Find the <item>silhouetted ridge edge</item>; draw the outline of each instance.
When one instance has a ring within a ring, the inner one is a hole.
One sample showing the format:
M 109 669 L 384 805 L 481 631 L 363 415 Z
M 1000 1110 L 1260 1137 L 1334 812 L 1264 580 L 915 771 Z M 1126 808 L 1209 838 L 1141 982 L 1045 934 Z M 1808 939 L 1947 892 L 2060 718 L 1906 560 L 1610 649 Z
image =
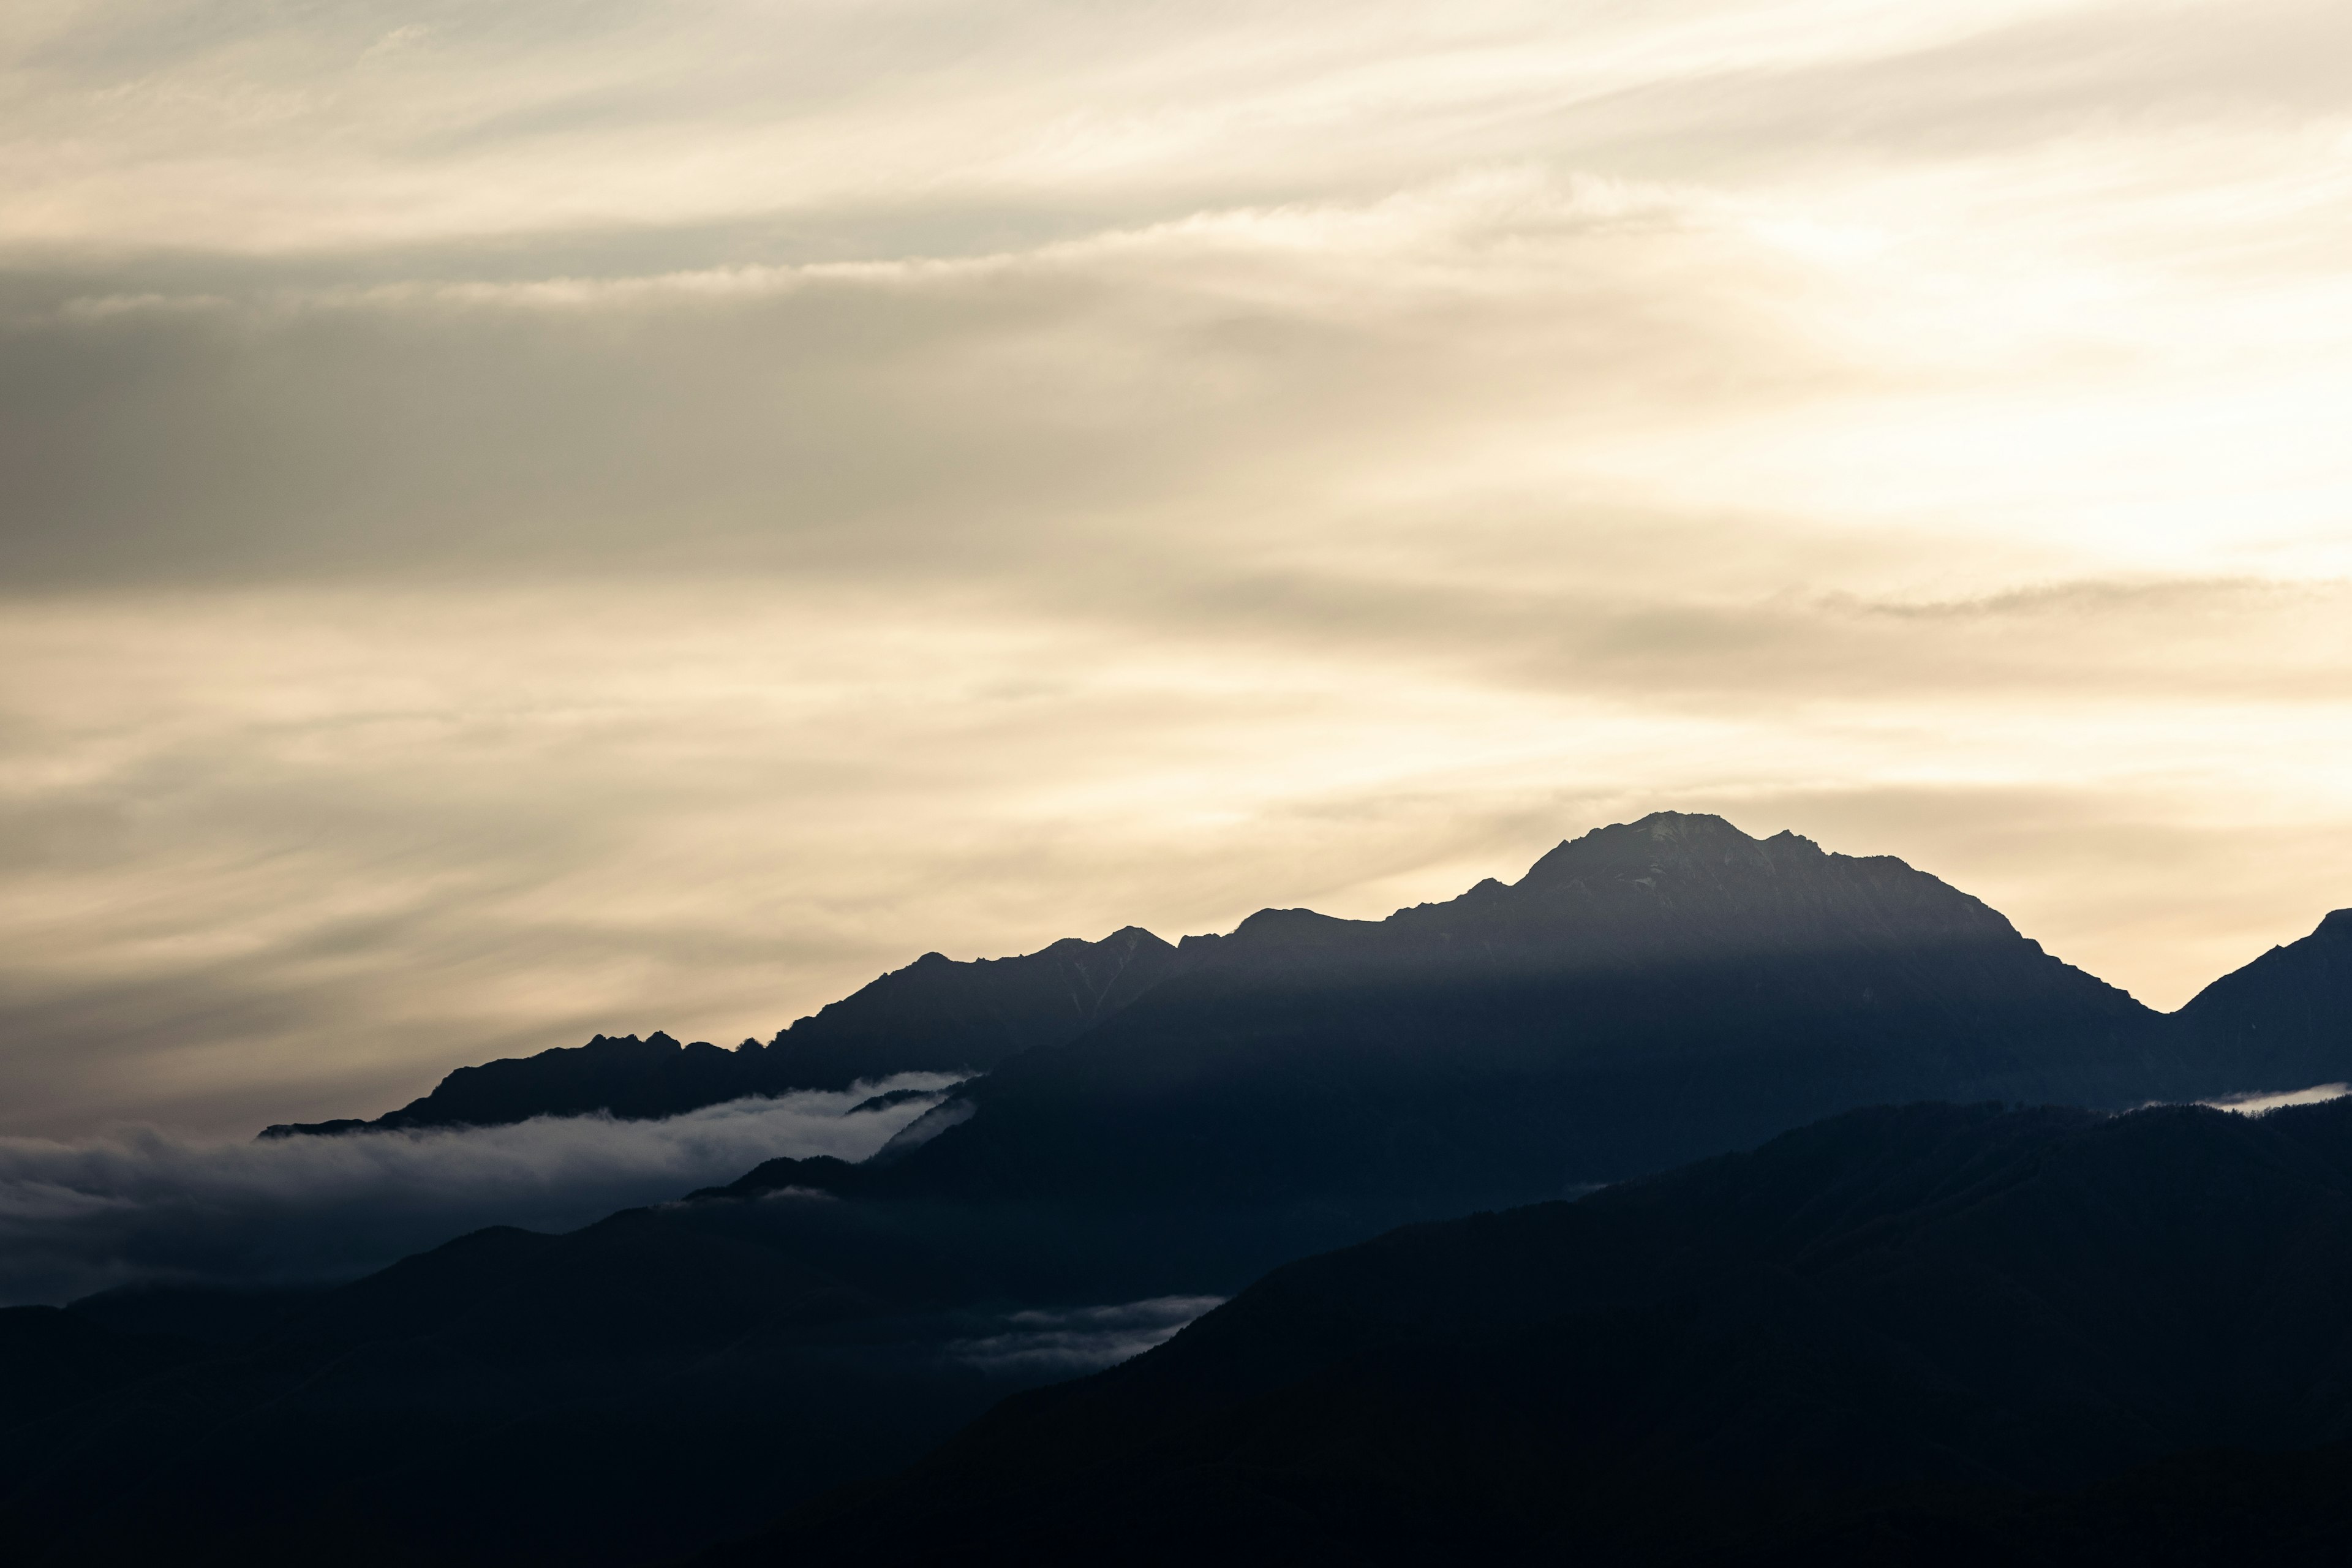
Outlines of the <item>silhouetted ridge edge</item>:
M 1032 954 L 961 963 L 929 952 L 780 1032 L 767 1044 L 747 1039 L 731 1051 L 701 1041 L 683 1046 L 667 1034 L 595 1037 L 585 1045 L 454 1069 L 431 1093 L 380 1118 L 273 1125 L 262 1137 L 509 1124 L 538 1116 L 604 1112 L 625 1120 L 656 1120 L 738 1099 L 809 1089 L 839 1090 L 912 1071 L 963 1075 L 984 1071 L 1012 1053 L 1072 1037 L 1147 989 L 1169 966 L 1176 949 L 1147 931 L 1130 925 L 1097 942 L 1066 938 Z
M 1891 856 L 1845 857 L 1787 830 L 1759 840 L 1717 815 L 1660 812 L 1561 841 L 1512 884 L 1486 878 L 1459 897 L 1359 921 L 1301 909 L 1261 909 L 1224 935 L 1188 936 L 1173 946 L 1132 925 L 1094 943 L 1070 938 L 1019 958 L 958 962 L 929 952 L 776 1035 L 733 1049 L 631 1035 L 454 1071 L 431 1094 L 382 1118 L 272 1127 L 264 1135 L 507 1123 L 549 1113 L 658 1118 L 749 1095 L 832 1089 L 910 1071 L 983 1075 L 887 1154 L 874 1190 L 977 1193 L 1165 1183 L 1138 1163 L 1174 1169 L 1170 1128 L 1138 1124 L 1135 1107 L 1158 1104 L 1171 1116 L 1289 1122 L 1307 1135 L 1286 1154 L 1262 1137 L 1248 1155 L 1209 1125 L 1201 1192 L 1307 1191 L 1318 1167 L 1343 1187 L 1384 1163 L 1389 1181 L 1505 1199 L 1534 1195 L 1545 1142 L 1582 1152 L 1558 1183 L 1606 1180 L 1730 1146 L 1857 1104 L 1919 1098 L 2037 1100 L 2105 1107 L 2303 1087 L 2352 1076 L 2352 918 L 2340 918 L 2218 983 L 2170 1019 L 2043 951 L 1988 904 Z M 1380 1104 L 1401 1114 L 1388 1133 L 1310 1127 L 1308 1103 L 1345 1084 L 1361 1111 Z M 1462 1167 L 1486 1094 L 1534 1096 L 1503 1111 L 1502 1142 L 1483 1173 Z M 1678 1077 L 1680 1129 L 1657 1123 Z M 1100 1131 L 1076 1131 L 1069 1110 L 1084 1102 Z
M 2050 956 L 1983 902 L 1895 858 L 1835 856 L 1790 833 L 1757 840 L 1717 816 L 1663 813 L 1589 832 L 1546 853 L 1517 884 L 1483 881 L 1462 897 L 1356 921 L 1301 910 L 1261 910 L 1224 936 L 1186 938 L 1159 984 L 1075 1038 L 1011 1056 L 926 1118 L 936 1135 L 828 1184 L 847 1196 L 1212 1205 L 1371 1202 L 1438 1213 L 1533 1199 L 1663 1168 L 1860 1105 L 1924 1099 L 2042 1100 L 2114 1109 L 2179 1095 L 2191 1082 L 2151 1012 L 2122 992 Z M 800 1185 L 807 1174 L 784 1165 L 772 1178 Z

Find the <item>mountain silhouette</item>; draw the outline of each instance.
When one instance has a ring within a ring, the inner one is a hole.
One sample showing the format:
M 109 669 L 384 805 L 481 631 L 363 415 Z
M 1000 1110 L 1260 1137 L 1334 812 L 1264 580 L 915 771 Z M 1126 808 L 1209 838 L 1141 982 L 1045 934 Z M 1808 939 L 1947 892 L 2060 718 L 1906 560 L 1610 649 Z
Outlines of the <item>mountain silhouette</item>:
M 1667 1550 L 1857 1552 L 1892 1538 L 2064 1542 L 2152 1487 L 2183 1497 L 2244 1495 L 2239 1461 L 2192 1448 L 2321 1445 L 2341 1436 L 2318 1306 L 2336 1283 L 2337 1114 L 2106 1113 L 2156 1101 L 2352 1079 L 2352 917 L 2262 958 L 2168 1017 L 2047 954 L 1982 902 L 1893 858 L 1837 856 L 1788 833 L 1757 840 L 1718 818 L 1663 813 L 1562 843 L 1522 878 L 1370 921 L 1276 910 L 1172 946 L 1139 929 L 972 964 L 930 955 L 744 1050 L 632 1037 L 463 1070 L 392 1116 L 271 1132 L 481 1124 L 585 1110 L 652 1118 L 735 1097 L 924 1071 L 975 1073 L 866 1162 L 773 1159 L 732 1183 L 556 1237 L 493 1228 L 333 1288 L 227 1294 L 177 1287 L 113 1293 L 0 1329 L 0 1373 L 56 1351 L 65 1378 L 0 1390 L 0 1555 L 15 1560 L 631 1565 L 678 1559 L 914 1460 L 1010 1392 L 1066 1376 L 1089 1324 L 1178 1319 L 1280 1270 L 1134 1373 L 1011 1404 L 926 1465 L 936 1492 L 886 1529 L 848 1492 L 790 1524 L 814 1561 L 919 1561 L 959 1530 L 1026 1552 L 1062 1549 L 987 1500 L 1025 1496 L 1072 1541 L 1120 1551 L 1109 1499 L 1177 1543 L 1293 1542 L 1310 1560 L 1339 1513 L 1433 1556 Z M 1331 1287 L 1310 1315 L 1228 1363 L 1200 1352 L 1306 1281 L 1354 1279 L 1365 1258 L 1407 1258 L 1422 1283 L 1379 1275 L 1371 1308 Z M 2298 1405 L 2247 1405 L 2295 1366 L 2318 1367 Z M 1402 1225 L 1513 1210 L 1339 1253 Z M 1601 1534 L 1579 1534 L 1529 1499 L 1556 1492 Z M 1653 1531 L 1628 1498 L 1717 1533 Z M 1644 1177 L 1815 1124 L 1757 1154 Z M 2149 1238 L 2176 1235 L 2183 1263 L 2163 1273 Z M 1099 1444 L 1055 1411 L 1102 1411 Z M 1389 1383 L 1346 1384 L 1360 1353 Z
M 2168 1021 L 2181 1040 L 2177 1048 L 2184 1060 L 2193 1064 L 2200 1091 L 2207 1094 L 2280 1092 L 2352 1079 L 2352 909 L 2329 913 L 2310 936 L 2273 950 L 2205 988 Z
M 1921 1099 L 2032 1100 L 2118 1108 L 2179 1093 L 2190 1079 L 2158 1014 L 2042 951 L 1982 902 L 1893 858 L 1836 856 L 1789 833 L 1758 841 L 1717 817 L 1663 813 L 1563 843 L 1513 886 L 1488 880 L 1454 900 L 1359 922 L 1298 910 L 1262 910 L 1226 937 L 1185 939 L 1160 983 L 1077 1037 L 1008 1057 L 854 1172 L 779 1161 L 730 1189 L 814 1184 L 849 1195 L 1242 1203 L 1381 1200 L 1444 1211 L 1548 1197 L 1742 1145 L 1843 1109 Z
M 2352 1100 L 2246 1118 L 2189 1106 L 2104 1119 L 2079 1110 L 1923 1106 L 1849 1113 L 1735 1155 L 1565 1202 L 1419 1226 L 1281 1268 L 1154 1352 L 1098 1375 L 1013 1398 L 903 1477 L 814 1504 L 762 1540 L 706 1556 L 704 1565 L 1054 1563 L 1723 1562 L 1900 1559 L 1862 1551 L 1905 1518 L 1941 1514 L 1945 1537 L 2044 1551 L 2136 1486 L 2135 1468 L 2168 1461 L 2177 1495 L 2220 1493 L 2180 1527 L 2234 1527 L 2231 1460 L 2192 1457 L 2215 1448 L 2307 1448 L 2352 1434 Z M 2338 1453 L 2305 1462 L 2306 1491 L 2280 1500 L 2301 1528 L 2332 1507 L 2352 1466 Z
M 908 1071 L 985 1075 L 906 1133 L 853 1185 L 959 1195 L 1167 1188 L 1177 1169 L 1193 1194 L 1307 1195 L 1319 1187 L 1360 1194 L 1370 1183 L 1496 1203 L 1535 1197 L 1727 1149 L 1850 1106 L 1918 1099 L 2004 1099 L 2117 1109 L 2151 1100 L 2286 1090 L 2352 1077 L 2352 910 L 2219 982 L 2169 1018 L 2045 953 L 1984 903 L 1894 858 L 1833 855 L 1788 832 L 1759 841 L 1717 816 L 1661 813 L 1561 843 L 1515 885 L 1487 880 L 1459 898 L 1366 922 L 1297 910 L 1261 910 L 1230 933 L 1169 943 L 1138 927 L 1013 958 L 957 963 L 932 952 L 760 1043 L 733 1049 L 628 1035 L 452 1071 L 431 1094 L 381 1117 L 272 1126 L 263 1137 L 509 1122 L 593 1111 L 651 1120 L 750 1095 L 847 1087 Z M 838 1174 L 785 1164 L 751 1184 L 840 1185 Z
M 1066 1365 L 993 1362 L 961 1350 L 1007 1331 L 1000 1279 L 1012 1275 L 1037 1305 L 1036 1273 L 1002 1263 L 984 1244 L 903 1236 L 862 1215 L 828 1232 L 822 1205 L 768 1202 L 630 1211 L 563 1237 L 497 1227 L 463 1237 L 352 1284 L 278 1299 L 234 1324 L 204 1290 L 158 1290 L 0 1313 L 0 1563 L 310 1563 L 622 1565 L 661 1562 L 759 1526 L 813 1492 L 908 1462 L 1010 1391 L 1066 1374 Z
M 53 1307 L 24 1306 L 0 1309 L 0 1409 L 10 1425 L 38 1419 L 200 1358 L 203 1350 L 195 1342 L 179 1336 L 125 1331 Z
M 1030 1047 L 1068 1040 L 1139 994 L 1163 973 L 1175 950 L 1149 932 L 1130 926 L 1094 943 L 1067 938 L 1030 955 L 959 963 L 933 952 L 797 1022 L 763 1046 L 749 1039 L 731 1052 L 704 1042 L 683 1045 L 663 1031 L 647 1037 L 598 1036 L 588 1044 L 455 1069 L 429 1094 L 380 1117 L 274 1125 L 262 1137 L 515 1123 L 537 1116 L 606 1112 L 621 1119 L 659 1119 L 740 1098 L 804 1089 L 839 1089 L 907 1072 L 975 1073 Z

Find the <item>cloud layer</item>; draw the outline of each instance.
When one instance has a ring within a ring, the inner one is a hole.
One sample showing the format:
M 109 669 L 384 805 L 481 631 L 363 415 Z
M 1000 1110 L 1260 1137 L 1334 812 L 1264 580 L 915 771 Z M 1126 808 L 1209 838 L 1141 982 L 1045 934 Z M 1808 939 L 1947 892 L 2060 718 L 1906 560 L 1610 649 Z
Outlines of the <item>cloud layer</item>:
M 846 1114 L 872 1089 L 937 1087 L 935 1075 L 907 1075 L 845 1093 L 807 1093 L 734 1101 L 658 1121 L 617 1121 L 606 1117 L 542 1118 L 507 1127 L 204 1143 L 140 1128 L 74 1142 L 0 1137 L 0 1303 L 59 1302 L 117 1285 L 151 1281 L 259 1285 L 350 1278 L 486 1225 L 569 1230 L 620 1208 L 672 1200 L 779 1155 L 864 1158 L 929 1102 Z
M 2352 1085 L 2336 1082 L 2288 1092 L 2273 1094 L 2232 1096 L 2205 1102 L 2218 1108 L 2250 1116 L 2258 1116 L 2271 1110 L 2291 1106 L 2323 1103 L 2352 1093 Z

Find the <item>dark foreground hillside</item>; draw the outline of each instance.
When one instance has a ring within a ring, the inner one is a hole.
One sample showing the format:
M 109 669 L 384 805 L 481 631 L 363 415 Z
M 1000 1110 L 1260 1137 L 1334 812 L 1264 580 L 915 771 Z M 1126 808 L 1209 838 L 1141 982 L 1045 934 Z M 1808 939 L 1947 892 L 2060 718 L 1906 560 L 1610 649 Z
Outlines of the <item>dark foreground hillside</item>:
M 897 1481 L 834 1497 L 753 1543 L 711 1555 L 709 1568 L 763 1563 L 1654 1562 L 2101 1561 L 2126 1544 L 2149 1562 L 2259 1542 L 2280 1553 L 2347 1548 L 2345 1450 L 2274 1461 L 2210 1450 L 2306 1450 L 2352 1438 L 2352 1100 L 2247 1118 L 2188 1107 L 2103 1120 L 2079 1111 L 1924 1106 L 1848 1114 L 1739 1154 L 1582 1199 L 1414 1227 L 1284 1268 L 1150 1354 L 1088 1379 L 1015 1397 Z
M 222 1301 L 214 1292 L 159 1291 L 0 1312 L 0 1563 L 30 1564 L 361 1563 L 391 1566 L 655 1563 L 754 1528 L 816 1491 L 903 1465 L 1013 1391 L 1068 1375 L 1202 1309 L 1155 1286 L 1199 1262 L 1107 1226 L 1094 1236 L 999 1214 L 989 1227 L 951 1214 L 843 1215 L 841 1205 L 784 1199 L 633 1210 L 566 1236 L 482 1230 L 347 1286 Z M 1133 1279 L 1138 1288 L 1109 1299 L 1065 1288 L 1076 1261 L 1087 1283 Z

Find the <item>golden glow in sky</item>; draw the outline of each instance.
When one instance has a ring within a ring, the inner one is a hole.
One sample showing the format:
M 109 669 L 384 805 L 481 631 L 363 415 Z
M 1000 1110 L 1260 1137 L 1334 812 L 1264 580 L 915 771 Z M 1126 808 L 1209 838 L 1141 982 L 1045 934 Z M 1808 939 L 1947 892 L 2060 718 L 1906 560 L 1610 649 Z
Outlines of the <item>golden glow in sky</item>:
M 2352 895 L 2352 110 L 2340 87 L 2352 14 L 2321 3 L 1209 5 L 28 3 L 0 19 L 0 1131 L 71 1131 L 128 1115 L 213 1131 L 386 1109 L 458 1064 L 623 1031 L 760 1036 L 928 949 L 979 957 L 1140 922 L 1173 938 L 1278 904 L 1369 916 L 1520 870 L 1559 838 L 1666 806 L 1906 859 L 1989 900 L 2054 952 L 2168 1008 Z

